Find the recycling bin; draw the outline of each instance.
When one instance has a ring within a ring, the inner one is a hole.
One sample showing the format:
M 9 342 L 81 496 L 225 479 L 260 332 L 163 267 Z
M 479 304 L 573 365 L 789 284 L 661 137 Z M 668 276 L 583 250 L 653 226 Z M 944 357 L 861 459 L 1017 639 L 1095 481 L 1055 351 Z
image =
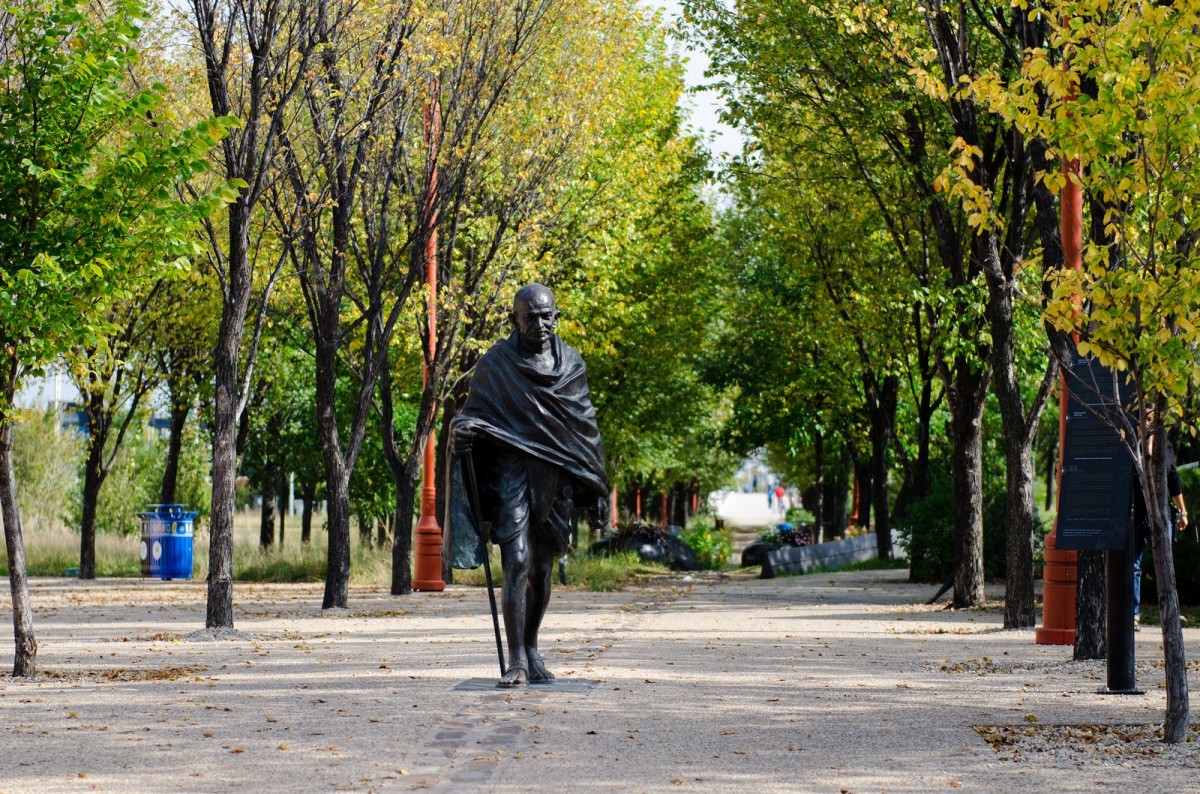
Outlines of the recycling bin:
M 187 504 L 162 504 L 150 506 L 149 510 L 138 514 L 142 523 L 141 560 L 143 576 L 165 580 L 178 579 L 191 579 L 193 574 L 194 519 L 197 513 L 186 509 Z

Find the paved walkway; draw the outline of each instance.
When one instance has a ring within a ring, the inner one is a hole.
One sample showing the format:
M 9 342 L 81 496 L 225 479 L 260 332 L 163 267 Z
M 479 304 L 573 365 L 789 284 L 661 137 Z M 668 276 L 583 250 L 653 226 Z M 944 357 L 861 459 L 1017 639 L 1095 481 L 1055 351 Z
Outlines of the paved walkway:
M 737 491 L 722 491 L 713 493 L 710 497 L 710 505 L 717 517 L 723 520 L 732 531 L 732 561 L 736 564 L 741 561 L 742 554 L 746 547 L 757 540 L 761 530 L 782 522 L 783 518 L 777 511 L 768 507 L 766 493 L 745 493 Z
M 244 636 L 232 641 L 189 641 L 183 636 L 202 625 L 204 588 L 201 583 L 37 580 L 33 593 L 43 676 L 31 682 L 0 677 L 0 791 L 525 791 L 546 787 L 565 792 L 753 791 L 760 792 L 1196 790 L 1200 761 L 1195 743 L 1166 749 L 1149 736 L 1165 710 L 1155 631 L 1138 634 L 1142 697 L 1102 697 L 1103 665 L 1071 663 L 1067 648 L 1035 646 L 1032 631 L 1002 632 L 997 610 L 954 612 L 921 604 L 931 588 L 906 584 L 902 570 L 819 575 L 766 581 L 734 576 L 673 576 L 621 593 L 556 592 L 543 634 L 543 653 L 568 685 L 503 692 L 469 683 L 497 675 L 484 591 L 461 587 L 403 598 L 355 590 L 351 610 L 322 615 L 319 585 L 246 585 L 237 587 L 237 625 Z M 1034 744 L 992 748 L 975 726 L 1016 741 L 1024 730 Z M 1142 726 L 1115 744 L 1089 724 Z M 1187 629 L 1188 655 L 1200 654 L 1200 629 Z M 1069 745 L 1064 725 L 1084 726 Z
M 777 511 L 768 507 L 766 493 L 746 493 L 731 491 L 714 493 L 710 501 L 716 515 L 729 525 L 734 527 L 757 528 L 776 525 L 784 520 Z

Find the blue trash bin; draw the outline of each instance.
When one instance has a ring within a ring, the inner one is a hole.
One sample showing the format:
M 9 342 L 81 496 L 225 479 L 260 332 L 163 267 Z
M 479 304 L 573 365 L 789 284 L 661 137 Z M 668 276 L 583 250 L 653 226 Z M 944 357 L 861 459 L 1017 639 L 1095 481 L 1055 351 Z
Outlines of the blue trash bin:
M 138 514 L 142 521 L 142 533 L 141 552 L 143 575 L 164 580 L 179 579 L 192 579 L 193 565 L 194 519 L 197 511 L 188 511 L 185 504 L 151 505 L 151 510 Z

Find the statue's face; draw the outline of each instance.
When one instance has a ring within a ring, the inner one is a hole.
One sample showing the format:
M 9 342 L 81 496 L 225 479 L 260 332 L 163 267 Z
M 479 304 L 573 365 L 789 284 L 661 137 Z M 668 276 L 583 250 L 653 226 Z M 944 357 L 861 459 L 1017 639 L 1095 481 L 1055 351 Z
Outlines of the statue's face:
M 547 290 L 536 290 L 533 294 L 515 301 L 511 318 L 524 345 L 530 350 L 537 352 L 543 351 L 554 333 L 559 315 L 552 294 Z

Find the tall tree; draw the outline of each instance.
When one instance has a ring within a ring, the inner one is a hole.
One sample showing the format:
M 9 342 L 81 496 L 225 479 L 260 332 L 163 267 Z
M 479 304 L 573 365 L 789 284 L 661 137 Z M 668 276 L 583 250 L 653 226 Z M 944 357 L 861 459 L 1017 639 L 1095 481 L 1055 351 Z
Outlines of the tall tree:
M 213 355 L 214 393 L 212 491 L 206 621 L 207 628 L 233 628 L 233 524 L 238 457 L 238 431 L 248 400 L 266 304 L 285 259 L 264 248 L 265 223 L 255 212 L 271 181 L 281 133 L 289 126 L 295 97 L 306 80 L 312 39 L 307 32 L 312 23 L 309 4 L 296 0 L 193 0 L 191 7 L 197 46 L 203 56 L 205 81 L 212 113 L 221 118 L 235 117 L 241 122 L 216 153 L 220 175 L 241 189 L 229 207 L 224 227 L 209 223 L 205 237 L 208 249 L 206 262 L 221 287 L 221 316 Z M 252 322 L 247 341 L 247 318 Z
M 1028 51 L 1020 80 L 982 95 L 1027 135 L 1040 137 L 1062 162 L 1079 161 L 1082 167 L 1077 177 L 1049 170 L 1038 175 L 1051 189 L 1059 190 L 1068 178 L 1079 180 L 1093 210 L 1102 208 L 1103 218 L 1093 218 L 1091 239 L 1084 240 L 1084 269 L 1061 271 L 1054 282 L 1054 300 L 1046 313 L 1058 329 L 1080 334 L 1079 350 L 1114 370 L 1113 396 L 1121 379 L 1127 379 L 1134 393 L 1130 411 L 1115 420 L 1131 456 L 1147 508 L 1162 621 L 1167 697 L 1164 740 L 1173 743 L 1185 741 L 1188 729 L 1189 695 L 1171 541 L 1166 480 L 1165 429 L 1172 425 L 1195 429 L 1197 417 L 1183 414 L 1187 393 L 1200 382 L 1194 352 L 1200 340 L 1200 228 L 1196 221 L 1200 190 L 1194 175 L 1200 163 L 1200 82 L 1196 78 L 1200 52 L 1195 32 L 1200 24 L 1200 7 L 1196 3 L 1090 2 L 1048 2 L 1043 15 L 1050 32 L 1046 45 Z
M 81 501 L 79 579 L 95 579 L 95 539 L 97 510 L 101 489 L 116 460 L 129 427 L 144 416 L 138 410 L 143 400 L 158 385 L 152 363 L 145 357 L 144 346 L 151 312 L 161 311 L 161 305 L 155 306 L 157 294 L 162 282 L 138 291 L 140 295 L 115 300 L 104 318 L 111 330 L 69 351 L 67 355 L 70 377 L 81 396 L 88 427 Z
M 1044 363 L 1039 385 L 1027 403 L 1023 391 L 1019 333 L 1020 277 L 1035 202 L 1038 210 L 1036 229 L 1045 252 L 1041 262 L 1048 271 L 1062 265 L 1055 201 L 1044 183 L 1034 179 L 1036 170 L 1047 167 L 1045 144 L 1037 138 L 1026 139 L 1009 121 L 978 101 L 971 86 L 982 71 L 993 84 L 1018 76 L 1023 53 L 1044 43 L 1044 18 L 1014 4 L 931 3 L 925 7 L 926 23 L 937 59 L 936 79 L 922 81 L 929 93 L 944 103 L 956 136 L 952 158 L 938 185 L 961 203 L 966 219 L 965 241 L 971 268 L 983 275 L 987 286 L 987 313 L 990 342 L 992 380 L 1003 422 L 1007 489 L 1006 516 L 1007 548 L 1005 628 L 1023 628 L 1035 625 L 1033 536 L 1038 521 L 1034 495 L 1033 446 L 1043 410 L 1058 376 L 1058 358 L 1065 354 L 1066 337 L 1047 328 L 1060 356 L 1048 355 L 1048 342 L 1036 354 Z
M 40 372 L 66 350 L 90 343 L 112 328 L 104 316 L 111 303 L 139 283 L 182 265 L 177 256 L 193 251 L 189 235 L 198 217 L 213 211 L 226 193 L 219 191 L 191 206 L 169 199 L 174 184 L 205 170 L 207 151 L 223 136 L 225 126 L 210 120 L 181 133 L 164 109 L 158 90 L 131 88 L 126 76 L 137 65 L 138 23 L 146 15 L 139 2 L 116 2 L 99 18 L 72 0 L 21 3 L 4 11 L 0 28 L 0 138 L 7 153 L 0 163 L 0 259 L 0 409 L 0 492 L 14 609 L 15 675 L 29 676 L 35 673 L 37 644 L 33 632 L 12 456 L 13 397 L 25 376 Z
M 315 353 L 317 428 L 323 454 L 328 505 L 329 562 L 322 608 L 346 607 L 350 572 L 350 481 L 367 433 L 375 389 L 394 330 L 421 275 L 407 238 L 417 230 L 400 227 L 400 238 L 389 247 L 374 247 L 355 230 L 363 211 L 376 211 L 375 198 L 403 218 L 408 217 L 405 200 L 413 188 L 409 148 L 414 146 L 412 126 L 423 99 L 421 89 L 429 85 L 418 63 L 428 52 L 431 25 L 408 3 L 374 8 L 357 3 L 320 0 L 316 4 L 311 46 L 319 52 L 312 78 L 305 84 L 304 134 L 287 132 L 281 140 L 288 195 L 272 202 L 304 296 Z M 338 389 L 348 368 L 356 383 L 347 422 L 339 422 Z M 378 196 L 368 183 L 374 173 L 392 179 L 391 189 Z M 354 248 L 370 250 L 376 256 L 355 256 Z

